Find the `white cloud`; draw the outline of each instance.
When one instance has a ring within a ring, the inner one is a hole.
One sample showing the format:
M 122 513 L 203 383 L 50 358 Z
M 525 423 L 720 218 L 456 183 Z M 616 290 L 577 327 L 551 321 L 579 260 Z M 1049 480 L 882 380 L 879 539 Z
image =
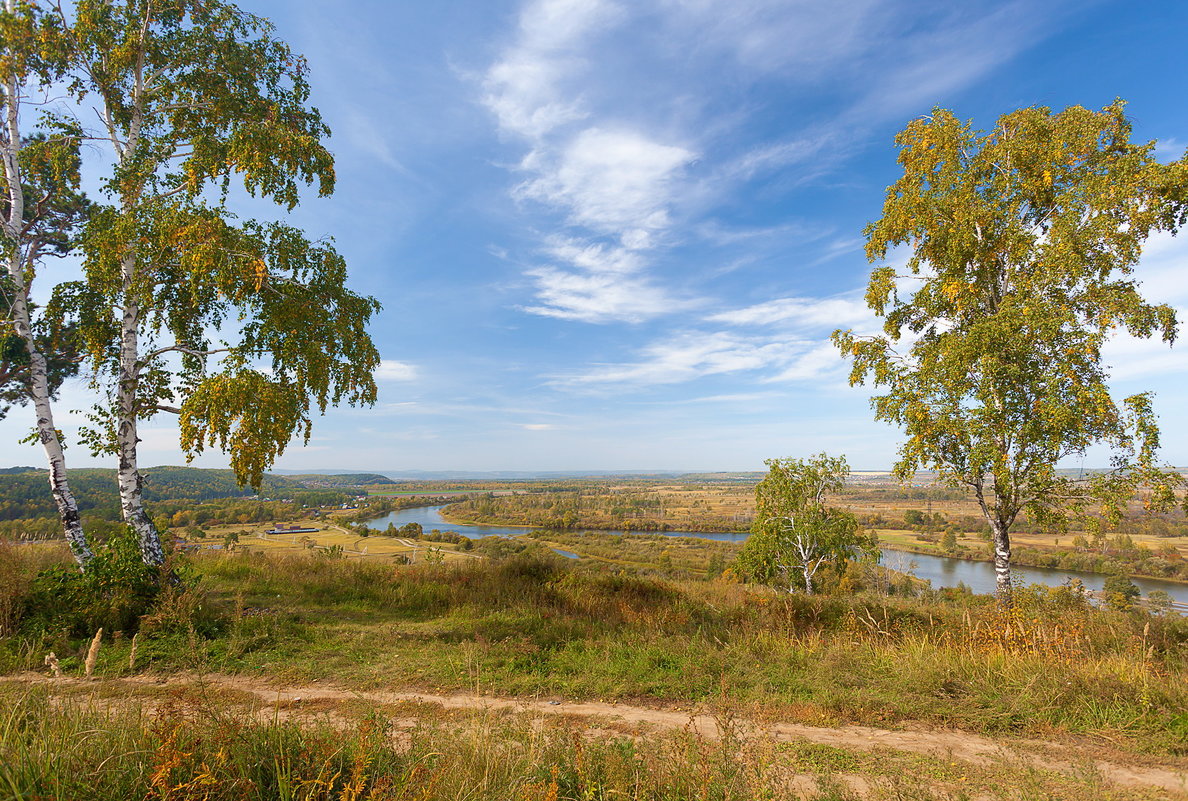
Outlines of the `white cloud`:
M 832 168 L 862 143 L 871 127 L 915 112 L 980 78 L 1036 40 L 1045 23 L 1061 12 L 1061 2 L 1036 13 L 1020 2 L 974 4 L 959 11 L 941 0 L 918 8 L 902 0 L 662 0 L 648 7 L 605 0 L 534 0 L 523 5 L 514 35 L 483 77 L 483 101 L 503 131 L 523 138 L 527 147 L 517 167 L 524 177 L 511 193 L 517 200 L 538 202 L 554 218 L 555 234 L 545 236 L 544 251 L 555 261 L 526 270 L 536 297 L 518 308 L 533 314 L 591 323 L 640 322 L 691 306 L 673 296 L 671 287 L 648 276 L 679 241 L 693 209 L 709 203 L 756 175 L 771 176 L 795 166 L 796 175 L 780 175 L 784 185 L 804 182 Z M 744 79 L 779 80 L 790 92 L 831 91 L 841 100 L 832 116 L 792 127 L 785 140 L 757 139 L 745 128 L 756 110 L 742 103 L 735 115 L 717 113 L 713 122 L 699 113 L 695 98 L 705 70 L 721 69 L 724 55 Z M 660 70 L 639 77 L 670 82 L 672 101 L 660 114 L 630 104 L 638 93 L 607 81 L 623 52 L 615 38 L 639 34 L 642 25 L 655 27 L 647 41 L 665 65 L 682 65 L 677 78 Z M 810 324 L 812 316 L 845 313 L 839 324 L 865 319 L 836 301 L 815 312 L 790 298 L 780 305 L 726 313 L 719 321 L 737 325 L 778 322 Z M 857 248 L 861 242 L 849 238 L 827 247 L 817 263 Z M 725 242 L 732 234 L 720 225 L 700 225 Z
M 736 325 L 765 325 L 784 324 L 801 327 L 846 327 L 870 321 L 874 314 L 864 302 L 853 297 L 842 296 L 822 299 L 789 297 L 777 299 L 736 310 L 714 314 L 708 317 L 710 321 Z
M 520 427 L 526 430 L 533 431 L 538 431 L 553 430 L 557 428 L 557 425 L 542 423 L 534 423 L 530 424 L 522 424 Z
M 574 386 L 612 384 L 656 385 L 684 382 L 709 375 L 759 370 L 790 363 L 802 345 L 794 343 L 747 338 L 724 332 L 686 332 L 669 341 L 657 342 L 643 348 L 641 360 L 633 363 L 600 365 L 583 373 L 554 377 L 553 384 Z
M 785 369 L 766 380 L 773 382 L 813 381 L 835 374 L 847 367 L 848 363 L 843 361 L 841 354 L 831 341 L 823 341 L 797 356 Z
M 545 250 L 547 255 L 575 267 L 592 273 L 609 274 L 629 274 L 637 272 L 644 266 L 643 256 L 637 250 L 626 247 L 614 247 L 603 244 L 562 237 L 556 237 L 550 240 Z
M 417 370 L 414 365 L 404 362 L 388 359 L 383 359 L 373 375 L 377 381 L 413 381 L 417 376 Z
M 1111 375 L 1118 380 L 1132 380 L 1140 378 L 1155 378 L 1167 375 L 1188 372 L 1188 350 L 1183 339 L 1185 324 L 1188 319 L 1188 283 L 1184 279 L 1188 266 L 1188 236 L 1174 236 L 1164 231 L 1149 237 L 1142 258 L 1132 277 L 1139 282 L 1139 291 L 1147 302 L 1170 305 L 1175 309 L 1181 330 L 1174 346 L 1170 346 L 1157 335 L 1146 339 L 1137 338 L 1125 333 L 1116 334 L 1103 348 L 1103 362 L 1111 367 Z
M 520 194 L 567 210 L 571 223 L 589 228 L 600 233 L 620 236 L 625 246 L 639 249 L 649 246 L 652 233 L 666 228 L 670 222 L 667 209 L 679 170 L 695 158 L 694 153 L 682 147 L 658 143 L 636 131 L 593 128 L 581 132 L 565 146 L 555 165 L 545 166 L 539 163 L 549 158 L 537 152 L 530 161 L 531 168 L 540 170 L 539 176 L 520 186 Z
M 590 323 L 607 323 L 616 321 L 639 322 L 694 305 L 697 301 L 682 301 L 674 298 L 666 291 L 650 284 L 646 279 L 623 276 L 614 272 L 577 273 L 542 267 L 527 274 L 535 281 L 540 305 L 524 306 L 522 310 L 543 316 Z
M 518 166 L 528 176 L 512 192 L 517 199 L 535 201 L 563 217 L 571 233 L 546 237 L 544 250 L 556 263 L 526 271 L 536 290 L 536 302 L 519 307 L 529 313 L 584 322 L 641 321 L 685 306 L 645 277 L 650 256 L 671 224 L 670 208 L 683 170 L 697 155 L 683 145 L 661 141 L 637 128 L 623 124 L 590 123 L 593 112 L 585 107 L 580 93 L 572 86 L 589 64 L 593 39 L 625 18 L 620 5 L 604 0 L 539 0 L 524 6 L 516 38 L 487 72 L 484 81 L 484 104 L 493 112 L 502 130 L 527 138 L 530 148 Z M 615 246 L 597 240 L 609 236 Z
M 620 16 L 618 6 L 603 0 L 538 0 L 527 5 L 521 13 L 517 40 L 487 72 L 484 82 L 484 103 L 495 115 L 502 129 L 532 139 L 537 139 L 565 124 L 582 119 L 585 115 L 579 99 L 563 91 L 564 81 L 579 71 L 586 62 L 584 51 L 588 38 Z

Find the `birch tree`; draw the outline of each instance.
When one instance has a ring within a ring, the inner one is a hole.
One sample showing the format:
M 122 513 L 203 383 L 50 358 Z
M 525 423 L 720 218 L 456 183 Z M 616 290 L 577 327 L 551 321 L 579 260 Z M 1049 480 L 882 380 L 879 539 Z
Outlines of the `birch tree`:
M 329 133 L 317 110 L 308 104 L 307 63 L 274 35 L 270 23 L 217 0 L 80 0 L 62 26 L 71 32 L 73 86 L 80 100 L 95 102 L 101 119 L 100 134 L 114 159 L 103 189 L 110 202 L 94 212 L 84 235 L 85 279 L 62 287 L 56 300 L 64 315 L 75 317 L 89 359 L 110 400 L 96 407 L 89 435 L 91 447 L 115 454 L 123 518 L 136 532 L 144 562 L 155 566 L 164 560 L 159 534 L 144 507 L 138 457 L 138 424 L 160 413 L 178 414 L 183 448 L 191 457 L 210 445 L 228 450 L 238 479 L 258 487 L 264 471 L 295 436 L 309 437 L 312 413 L 334 403 L 373 403 L 378 355 L 365 329 L 378 304 L 345 288 L 346 265 L 330 243 L 313 241 L 290 225 L 239 219 L 228 209 L 235 185 L 290 210 L 298 203 L 301 185 L 314 184 L 320 196 L 332 193 L 334 161 L 322 141 Z
M 823 453 L 809 459 L 773 459 L 766 462 L 770 472 L 756 487 L 756 514 L 751 533 L 739 557 L 739 565 L 745 575 L 763 583 L 783 586 L 792 591 L 801 586 L 810 596 L 815 590 L 815 576 L 824 565 L 841 566 L 852 559 L 877 552 L 874 541 L 860 531 L 856 518 L 847 511 L 826 505 L 827 495 L 841 490 L 850 471 L 844 457 L 830 457 Z
M 1154 231 L 1173 231 L 1185 222 L 1186 161 L 1163 165 L 1153 157 L 1154 143 L 1134 144 L 1121 100 L 1098 112 L 1074 106 L 1057 113 L 1036 106 L 1002 116 L 991 131 L 979 132 L 944 109 L 910 123 L 896 138 L 903 176 L 887 190 L 882 217 L 865 229 L 869 260 L 883 263 L 892 248 L 907 248 L 906 269 L 883 265 L 873 270 L 865 300 L 883 323 L 883 334 L 870 337 L 835 331 L 834 341 L 853 362 L 851 384 L 870 382 L 887 390 L 872 399 L 876 419 L 903 425 L 907 437 L 894 471 L 905 480 L 921 469 L 937 470 L 943 482 L 972 491 L 992 531 L 999 597 L 1010 599 L 1011 528 L 1023 512 L 1041 524 L 1060 526 L 1073 514 L 1108 523 L 1139 491 L 1152 509 L 1173 504 L 1181 476 L 1157 464 L 1159 434 L 1148 392 L 1116 401 L 1111 394 L 1101 349 L 1116 332 L 1174 342 L 1178 326 L 1173 308 L 1145 301 L 1132 274 L 1147 238 Z M 1081 482 L 1059 472 L 1060 461 L 1083 454 L 1095 443 L 1113 448 L 1112 469 Z
M 62 440 L 55 424 L 51 402 L 62 379 L 77 367 L 61 332 L 46 327 L 30 297 L 36 276 L 46 258 L 67 253 L 86 211 L 86 202 L 79 191 L 79 134 L 69 123 L 54 119 L 45 112 L 44 97 L 50 85 L 61 76 L 64 65 L 62 29 L 35 5 L 4 0 L 0 21 L 0 108 L 4 120 L 0 137 L 0 232 L 3 238 L 4 271 L 0 286 L 4 315 L 0 359 L 0 401 L 5 409 L 12 403 L 32 405 L 36 421 L 34 436 L 46 452 L 50 487 L 67 542 L 77 563 L 84 568 L 94 555 L 84 535 L 77 504 L 68 484 Z M 29 130 L 27 117 L 41 111 L 44 123 Z

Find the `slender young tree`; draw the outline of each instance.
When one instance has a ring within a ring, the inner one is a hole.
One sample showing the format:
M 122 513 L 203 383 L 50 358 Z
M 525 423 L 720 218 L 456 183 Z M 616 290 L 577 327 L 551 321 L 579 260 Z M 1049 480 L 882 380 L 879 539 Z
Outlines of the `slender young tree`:
M 35 4 L 5 0 L 0 17 L 0 108 L 3 119 L 0 141 L 0 222 L 5 268 L 0 284 L 4 326 L 0 336 L 0 416 L 11 403 L 31 403 L 36 419 L 35 436 L 46 452 L 50 487 L 67 542 L 81 568 L 94 556 L 85 537 L 76 502 L 68 483 L 63 445 L 54 421 L 51 402 L 63 378 L 77 369 L 67 335 L 44 324 L 30 298 L 35 278 L 45 259 L 70 251 L 88 206 L 79 191 L 79 134 L 72 126 L 43 114 L 44 122 L 33 131 L 23 128 L 30 113 L 36 111 L 48 87 L 61 76 L 64 65 L 64 42 L 59 24 Z
M 903 176 L 888 189 L 882 218 L 865 229 L 870 261 L 882 262 L 893 247 L 907 247 L 906 274 L 886 265 L 873 270 L 865 300 L 884 323 L 881 337 L 835 331 L 834 341 L 853 362 L 852 385 L 870 380 L 887 391 L 872 400 L 876 418 L 903 426 L 907 436 L 895 470 L 905 480 L 919 469 L 937 470 L 943 482 L 972 490 L 992 531 L 998 592 L 1005 601 L 1011 596 L 1010 530 L 1022 512 L 1041 524 L 1063 526 L 1070 515 L 1093 512 L 1092 519 L 1116 518 L 1139 490 L 1151 507 L 1173 504 L 1180 475 L 1157 464 L 1158 432 L 1148 393 L 1113 400 L 1101 349 L 1114 331 L 1174 341 L 1177 323 L 1172 307 L 1145 302 L 1132 275 L 1145 241 L 1153 231 L 1172 231 L 1185 222 L 1184 191 L 1188 162 L 1162 164 L 1152 156 L 1153 143 L 1134 144 L 1121 100 L 1097 111 L 1074 106 L 1057 113 L 1036 106 L 1002 116 L 991 131 L 979 132 L 944 109 L 910 123 L 897 137 Z M 1058 471 L 1058 464 L 1100 442 L 1114 449 L 1113 470 L 1079 481 Z
M 334 403 L 373 403 L 378 355 L 365 329 L 378 304 L 345 288 L 345 263 L 327 242 L 313 242 L 289 225 L 238 220 L 227 207 L 234 183 L 289 210 L 298 203 L 300 185 L 314 183 L 322 196 L 333 191 L 333 159 L 321 141 L 329 133 L 317 110 L 309 105 L 305 61 L 274 36 L 270 23 L 218 0 L 78 0 L 72 19 L 62 15 L 62 26 L 70 32 L 75 92 L 98 106 L 113 165 L 104 187 L 111 203 L 93 213 L 84 237 L 85 280 L 61 287 L 57 300 L 63 315 L 73 315 L 97 376 L 109 393 L 111 403 L 96 407 L 90 445 L 115 454 L 123 517 L 136 533 L 145 563 L 159 565 L 165 558 L 158 533 L 144 507 L 138 457 L 138 424 L 160 412 L 179 414 L 183 448 L 192 456 L 211 444 L 227 449 L 240 480 L 258 487 L 263 471 L 295 435 L 309 437 L 312 411 Z
M 826 564 L 842 565 L 856 557 L 876 553 L 874 540 L 860 531 L 856 518 L 850 512 L 827 505 L 827 496 L 843 489 L 849 470 L 845 457 L 831 457 L 823 453 L 808 459 L 773 459 L 766 462 L 770 472 L 756 487 L 756 514 L 750 537 L 739 556 L 739 566 L 744 574 L 763 583 L 783 586 L 792 591 L 800 587 L 808 594 L 814 594 L 816 573 Z

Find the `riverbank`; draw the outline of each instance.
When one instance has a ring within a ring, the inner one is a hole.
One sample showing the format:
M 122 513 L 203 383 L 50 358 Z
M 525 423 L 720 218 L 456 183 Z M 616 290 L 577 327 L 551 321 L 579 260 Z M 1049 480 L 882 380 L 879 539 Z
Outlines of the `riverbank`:
M 1066 554 L 1078 554 L 1076 551 L 1061 549 L 1041 549 L 1025 546 L 1012 549 L 1012 565 L 1016 566 L 1106 576 L 1122 573 L 1130 577 L 1168 583 L 1188 588 L 1188 579 L 1131 569 L 1124 563 L 1115 563 L 1116 567 L 1107 567 L 1095 570 L 1079 566 L 1066 566 L 1052 563 Z M 993 564 L 993 557 L 985 550 L 978 551 L 978 546 L 963 545 L 957 551 L 946 551 L 938 546 L 909 544 L 897 539 L 889 540 L 882 537 L 884 531 L 879 530 L 879 544 L 882 549 L 905 553 L 989 564 Z
M 598 539 L 596 555 L 617 558 L 614 553 L 602 551 L 603 547 L 620 548 L 635 541 L 651 550 L 649 568 L 660 571 L 685 568 L 697 573 L 711 573 L 708 562 L 713 543 L 740 545 L 750 535 L 735 533 L 659 532 L 625 535 L 615 532 L 550 532 L 547 538 L 570 552 L 592 551 L 595 544 L 589 540 Z M 996 581 L 992 563 L 988 561 L 966 560 L 925 553 L 883 549 L 883 564 L 892 569 L 930 582 L 933 589 L 954 588 L 963 585 L 978 594 L 994 594 Z M 472 539 L 492 536 L 516 538 L 526 535 L 539 538 L 542 530 L 523 526 L 477 526 L 458 522 L 448 523 L 442 516 L 443 507 L 429 507 L 395 512 L 371 523 L 380 529 L 390 524 L 398 527 L 414 521 L 428 531 L 434 529 L 451 530 Z M 1015 564 L 1014 573 L 1022 583 L 1057 587 L 1076 577 L 1090 591 L 1102 590 L 1107 573 L 1094 573 Z M 1155 591 L 1166 592 L 1175 602 L 1188 603 L 1188 586 L 1155 578 L 1135 577 L 1134 582 L 1146 596 Z M 695 543 L 701 554 L 682 566 L 678 549 L 671 551 L 667 562 L 661 562 L 666 548 L 674 548 L 683 538 Z M 732 558 L 723 554 L 720 567 L 727 567 Z M 633 555 L 627 555 L 628 561 L 636 561 Z
M 1142 566 L 1091 554 L 1084 554 L 1068 549 L 1040 549 L 1033 546 L 1016 546 L 1012 556 L 1012 563 L 1018 567 L 1028 567 L 1048 571 L 1061 571 L 1071 575 L 1084 574 L 1105 577 L 1119 572 L 1134 578 L 1167 583 L 1188 588 L 1188 579 L 1167 573 L 1142 570 Z M 880 537 L 879 544 L 882 549 L 902 553 L 988 564 L 993 564 L 993 559 L 975 535 L 964 534 L 959 537 L 959 550 L 947 552 L 938 547 L 905 542 L 905 538 L 914 536 L 915 532 L 901 529 L 875 529 Z M 749 535 L 749 531 L 692 531 L 654 530 L 626 531 L 592 526 L 569 530 L 611 533 L 646 534 L 713 539 L 735 538 L 739 541 Z M 559 531 L 545 526 L 536 526 L 506 521 L 492 522 L 477 522 L 450 514 L 450 504 L 440 508 L 440 517 L 446 524 L 490 528 L 510 528 L 541 531 Z M 1076 563 L 1063 565 L 1060 560 Z

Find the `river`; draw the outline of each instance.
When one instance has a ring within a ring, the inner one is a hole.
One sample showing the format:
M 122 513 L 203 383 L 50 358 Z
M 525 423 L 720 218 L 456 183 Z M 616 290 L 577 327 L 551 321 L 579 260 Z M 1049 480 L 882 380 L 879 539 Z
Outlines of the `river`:
M 882 563 L 889 568 L 912 574 L 920 579 L 929 581 L 934 588 L 954 587 L 963 583 L 976 593 L 993 593 L 995 589 L 995 574 L 991 563 L 900 551 L 884 548 L 882 552 Z M 446 521 L 441 514 L 442 505 L 401 510 L 367 522 L 369 527 L 382 529 L 392 522 L 397 528 L 412 522 L 419 523 L 426 532 L 434 529 L 456 532 L 473 540 L 487 536 L 516 537 L 537 531 L 527 527 L 457 524 Z M 1101 590 L 1106 577 L 1101 574 L 1023 566 L 1016 566 L 1011 571 L 1026 584 L 1034 583 L 1049 586 L 1059 586 L 1071 577 L 1079 578 L 1089 590 Z M 1145 596 L 1155 590 L 1164 590 L 1175 602 L 1188 603 L 1188 584 L 1135 576 L 1133 580 Z M 744 533 L 670 532 L 657 532 L 667 536 L 685 536 L 712 540 L 741 542 L 750 535 Z M 574 553 L 553 549 L 564 556 L 577 559 Z M 612 534 L 626 532 L 598 532 Z

